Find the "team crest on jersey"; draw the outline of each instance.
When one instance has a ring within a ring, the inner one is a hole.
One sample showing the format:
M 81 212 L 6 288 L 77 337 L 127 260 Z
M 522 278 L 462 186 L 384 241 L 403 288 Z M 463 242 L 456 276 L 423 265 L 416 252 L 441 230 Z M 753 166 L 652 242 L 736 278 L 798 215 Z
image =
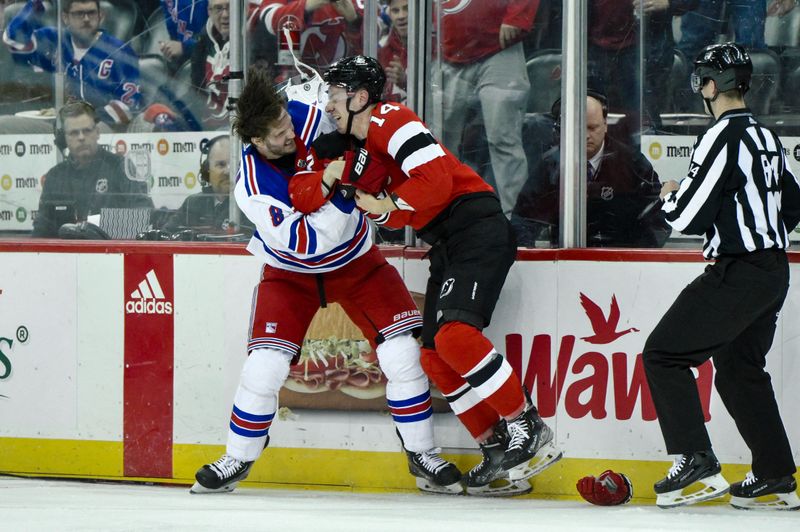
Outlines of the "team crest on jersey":
M 455 282 L 454 278 L 450 278 L 445 280 L 442 286 L 440 293 L 440 299 L 445 297 L 451 293 L 453 289 L 454 283 Z
M 268 333 L 273 334 L 277 332 L 277 326 L 278 326 L 277 322 L 267 322 L 265 326 L 265 332 Z
M 600 197 L 602 200 L 609 201 L 613 199 L 614 197 L 614 191 L 613 187 L 609 186 L 604 186 L 601 188 Z
M 113 59 L 104 59 L 100 64 L 98 70 L 98 77 L 101 79 L 107 79 L 110 75 L 111 71 L 113 67 L 114 61 Z
M 307 162 L 305 160 L 301 159 L 299 160 L 297 160 L 296 165 L 298 169 L 303 169 L 307 166 Z
M 96 181 L 96 186 L 95 186 L 97 194 L 98 193 L 103 194 L 108 192 L 108 180 L 105 178 L 101 178 Z

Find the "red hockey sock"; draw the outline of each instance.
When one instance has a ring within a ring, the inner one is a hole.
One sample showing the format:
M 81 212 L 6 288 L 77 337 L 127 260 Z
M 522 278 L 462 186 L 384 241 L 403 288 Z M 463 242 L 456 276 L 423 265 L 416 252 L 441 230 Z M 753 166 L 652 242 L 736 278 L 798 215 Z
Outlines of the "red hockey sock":
M 486 403 L 481 400 L 462 377 L 443 361 L 436 351 L 428 348 L 422 348 L 420 361 L 425 372 L 431 380 L 442 393 L 453 411 L 465 427 L 475 439 L 480 440 L 484 439 L 499 419 L 498 414 Z
M 502 417 L 509 418 L 518 415 L 524 407 L 525 400 L 519 379 L 503 356 L 496 352 L 491 342 L 475 327 L 461 322 L 448 322 L 441 327 L 435 337 L 436 349 L 442 359 L 468 382 L 475 392 L 483 399 Z

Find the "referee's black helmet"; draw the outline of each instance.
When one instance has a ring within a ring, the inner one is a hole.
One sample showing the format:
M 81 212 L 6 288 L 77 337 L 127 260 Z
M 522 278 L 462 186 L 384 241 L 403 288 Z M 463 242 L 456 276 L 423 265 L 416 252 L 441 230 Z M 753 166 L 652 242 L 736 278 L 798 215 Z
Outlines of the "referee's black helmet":
M 359 55 L 342 58 L 335 63 L 324 73 L 323 78 L 329 85 L 343 87 L 350 93 L 360 89 L 366 90 L 369 95 L 370 103 L 381 101 L 386 80 L 384 70 L 377 60 L 371 57 Z
M 715 44 L 707 46 L 700 52 L 694 62 L 694 67 L 691 77 L 691 84 L 694 92 L 699 92 L 707 79 L 713 79 L 719 92 L 737 89 L 744 95 L 749 88 L 753 69 L 752 62 L 748 53 L 741 45 L 731 42 L 721 44 Z

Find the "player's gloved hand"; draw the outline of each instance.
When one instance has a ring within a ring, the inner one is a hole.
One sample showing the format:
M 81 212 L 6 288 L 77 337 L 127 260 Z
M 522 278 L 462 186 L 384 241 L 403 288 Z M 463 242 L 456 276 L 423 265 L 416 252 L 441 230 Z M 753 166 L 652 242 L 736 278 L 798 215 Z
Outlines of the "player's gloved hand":
M 577 483 L 576 487 L 581 496 L 587 501 L 593 504 L 605 506 L 625 504 L 631 500 L 632 496 L 632 485 L 629 479 L 623 474 L 616 473 L 610 470 L 607 470 L 597 477 L 591 476 L 582 477 Z
M 311 146 L 315 153 L 318 160 L 333 160 L 338 158 L 344 156 L 345 152 L 350 149 L 351 141 L 351 136 L 342 134 L 337 132 L 334 132 L 321 135 L 314 140 Z
M 356 188 L 373 195 L 380 193 L 385 188 L 389 176 L 384 166 L 374 161 L 365 148 L 359 148 L 358 150 L 352 151 L 347 151 L 344 156 L 345 166 L 342 175 L 341 183 L 345 192 Z M 352 193 L 349 194 L 345 193 L 345 197 L 352 197 Z

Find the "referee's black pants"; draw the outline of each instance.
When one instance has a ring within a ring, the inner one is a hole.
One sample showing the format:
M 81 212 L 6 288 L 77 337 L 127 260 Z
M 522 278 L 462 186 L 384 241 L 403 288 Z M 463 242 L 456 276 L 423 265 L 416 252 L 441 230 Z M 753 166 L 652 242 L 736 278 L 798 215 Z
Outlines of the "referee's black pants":
M 643 353 L 644 367 L 668 454 L 680 454 L 712 449 L 705 426 L 698 390 L 690 368 L 698 366 L 712 356 L 716 372 L 715 385 L 721 398 L 752 454 L 752 471 L 759 478 L 773 478 L 793 474 L 796 470 L 787 436 L 778 409 L 769 375 L 764 369 L 776 328 L 777 316 L 787 295 L 789 283 L 789 269 L 786 254 L 781 250 L 763 250 L 736 257 L 721 257 L 683 290 L 648 338 Z

